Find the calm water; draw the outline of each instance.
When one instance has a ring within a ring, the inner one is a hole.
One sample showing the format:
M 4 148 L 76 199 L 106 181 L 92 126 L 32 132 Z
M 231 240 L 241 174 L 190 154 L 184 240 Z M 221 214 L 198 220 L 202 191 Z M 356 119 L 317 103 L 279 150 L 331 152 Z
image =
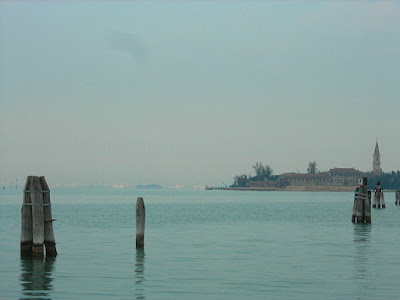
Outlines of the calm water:
M 56 259 L 33 260 L 29 259 L 21 260 L 19 256 L 20 230 L 20 210 L 22 202 L 22 191 L 0 191 L 0 299 L 400 299 L 400 207 L 394 206 L 394 194 L 386 193 L 386 210 L 373 210 L 372 225 L 351 224 L 353 193 L 257 192 L 206 191 L 86 190 L 72 190 L 53 189 L 51 193 L 56 241 L 59 255 Z M 137 196 L 143 196 L 146 204 L 146 225 L 145 248 L 142 252 L 135 249 L 135 204 Z

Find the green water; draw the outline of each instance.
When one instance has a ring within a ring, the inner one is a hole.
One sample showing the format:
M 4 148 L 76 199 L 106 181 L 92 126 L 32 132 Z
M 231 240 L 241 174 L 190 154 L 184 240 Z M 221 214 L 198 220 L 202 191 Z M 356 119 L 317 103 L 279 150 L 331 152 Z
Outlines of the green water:
M 394 206 L 394 194 L 386 193 L 387 208 L 383 210 L 372 210 L 372 225 L 351 224 L 353 193 L 258 192 L 142 190 L 113 190 L 53 189 L 51 194 L 55 234 L 59 256 L 55 259 L 33 260 L 19 258 L 21 191 L 0 191 L 0 299 L 398 299 L 400 294 L 400 207 Z M 144 197 L 146 208 L 146 226 L 145 247 L 143 251 L 135 250 L 135 203 L 138 196 Z

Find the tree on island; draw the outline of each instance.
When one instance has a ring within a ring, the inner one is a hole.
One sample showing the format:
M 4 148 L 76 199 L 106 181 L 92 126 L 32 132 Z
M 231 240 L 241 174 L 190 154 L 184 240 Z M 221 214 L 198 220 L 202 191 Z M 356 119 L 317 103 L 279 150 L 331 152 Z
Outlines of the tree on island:
M 234 177 L 234 184 L 231 186 L 240 187 L 246 187 L 248 184 L 249 180 L 249 176 L 245 175 L 247 174 L 243 174 Z
M 234 176 L 234 181 L 233 185 L 230 186 L 233 187 L 248 187 L 250 182 L 259 181 L 269 180 L 273 181 L 277 179 L 278 176 L 274 176 L 273 174 L 273 170 L 269 165 L 265 165 L 265 167 L 261 162 L 257 162 L 251 167 L 253 167 L 255 174 L 255 176 L 251 176 L 251 174 L 247 175 L 245 174 Z
M 272 168 L 268 165 L 264 166 L 263 165 L 261 162 L 257 162 L 256 164 L 252 166 L 256 174 L 255 177 L 250 178 L 254 180 L 251 181 L 262 181 L 265 179 L 270 179 L 273 172 Z
M 318 172 L 317 165 L 315 161 L 311 162 L 309 162 L 309 165 L 307 169 L 307 173 L 310 174 L 316 174 Z

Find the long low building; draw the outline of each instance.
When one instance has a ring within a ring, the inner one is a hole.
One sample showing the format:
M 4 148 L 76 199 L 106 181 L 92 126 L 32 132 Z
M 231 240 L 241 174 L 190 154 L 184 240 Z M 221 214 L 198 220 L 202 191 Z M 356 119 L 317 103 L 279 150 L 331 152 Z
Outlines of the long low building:
M 283 185 L 306 186 L 357 186 L 357 180 L 363 173 L 360 171 L 353 168 L 333 168 L 327 172 L 323 172 L 312 174 L 290 173 L 286 173 L 279 176 L 279 180 Z
M 326 172 L 321 172 L 312 174 L 306 173 L 285 173 L 280 175 L 276 181 L 265 180 L 263 181 L 253 181 L 249 182 L 249 188 L 252 189 L 272 189 L 271 188 L 279 190 L 352 190 L 357 184 L 357 179 L 363 175 L 364 173 L 353 168 L 333 168 Z

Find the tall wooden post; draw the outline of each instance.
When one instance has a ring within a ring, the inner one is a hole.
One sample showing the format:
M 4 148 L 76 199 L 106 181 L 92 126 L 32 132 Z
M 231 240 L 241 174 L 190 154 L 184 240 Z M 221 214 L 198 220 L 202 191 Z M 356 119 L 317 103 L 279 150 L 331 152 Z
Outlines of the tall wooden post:
M 371 193 L 367 189 L 367 177 L 363 177 L 358 179 L 359 186 L 356 188 L 355 193 L 353 209 L 352 220 L 353 223 L 371 223 Z
M 57 255 L 56 246 L 53 228 L 53 223 L 54 219 L 52 219 L 51 203 L 50 198 L 50 191 L 44 176 L 40 176 L 40 180 L 43 196 L 43 202 L 44 224 L 44 240 L 46 252 L 46 257 L 56 257 Z
M 144 241 L 145 221 L 145 207 L 144 202 L 142 197 L 138 197 L 137 199 L 136 206 L 136 248 L 143 248 L 144 246 Z
M 32 223 L 32 205 L 29 192 L 30 184 L 32 176 L 28 176 L 25 186 L 23 200 L 23 204 L 21 210 L 21 240 L 20 253 L 21 257 L 27 257 L 32 255 L 33 234 Z
M 31 181 L 30 188 L 30 193 L 32 204 L 32 209 L 33 231 L 33 244 L 32 251 L 33 257 L 43 257 L 44 243 L 44 225 L 43 202 L 43 197 L 42 190 L 39 177 L 33 176 Z

